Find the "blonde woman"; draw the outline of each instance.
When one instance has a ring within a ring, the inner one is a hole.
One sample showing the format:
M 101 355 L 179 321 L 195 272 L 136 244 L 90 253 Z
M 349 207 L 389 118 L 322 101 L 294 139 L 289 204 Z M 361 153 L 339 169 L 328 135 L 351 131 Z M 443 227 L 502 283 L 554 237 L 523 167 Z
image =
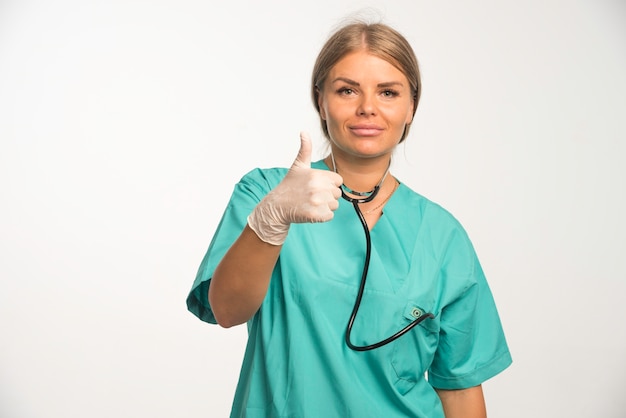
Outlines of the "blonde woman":
M 421 88 L 417 58 L 405 37 L 385 24 L 350 23 L 330 36 L 317 58 L 312 77 L 312 98 L 331 152 L 323 160 L 311 162 L 311 142 L 305 133 L 301 135 L 301 149 L 291 168 L 254 169 L 239 181 L 201 266 L 187 301 L 188 309 L 204 321 L 230 327 L 247 322 L 249 337 L 231 417 L 425 417 L 485 417 L 486 411 L 481 384 L 506 368 L 512 362 L 492 296 L 470 241 L 461 225 L 449 212 L 410 189 L 389 172 L 392 152 L 407 137 L 419 100 Z

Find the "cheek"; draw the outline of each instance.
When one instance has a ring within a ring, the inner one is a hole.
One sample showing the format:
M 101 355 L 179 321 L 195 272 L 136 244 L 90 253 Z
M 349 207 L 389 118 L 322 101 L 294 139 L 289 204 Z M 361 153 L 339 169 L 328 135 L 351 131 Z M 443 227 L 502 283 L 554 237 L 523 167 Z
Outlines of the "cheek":
M 404 107 L 400 108 L 396 107 L 392 109 L 388 109 L 385 115 L 388 122 L 389 123 L 398 129 L 403 129 L 406 124 L 410 122 L 411 118 L 411 113 Z
M 346 106 L 346 103 L 339 100 L 331 93 L 325 92 L 324 94 L 320 94 L 318 101 L 320 111 L 320 115 L 322 119 L 330 123 L 334 120 L 337 120 L 343 118 L 348 106 Z
M 406 107 L 401 108 L 403 109 L 398 109 L 396 115 L 396 120 L 397 120 L 399 124 L 405 125 L 411 123 L 413 118 L 412 108 L 413 107 L 410 106 Z
M 332 118 L 328 118 L 330 119 L 326 119 L 326 125 L 329 131 L 332 132 L 338 132 L 341 128 L 339 122 Z
M 327 102 L 324 111 L 324 119 L 330 124 L 339 124 L 342 120 L 346 119 L 349 112 L 349 108 L 344 104 L 333 103 L 331 100 L 331 102 Z

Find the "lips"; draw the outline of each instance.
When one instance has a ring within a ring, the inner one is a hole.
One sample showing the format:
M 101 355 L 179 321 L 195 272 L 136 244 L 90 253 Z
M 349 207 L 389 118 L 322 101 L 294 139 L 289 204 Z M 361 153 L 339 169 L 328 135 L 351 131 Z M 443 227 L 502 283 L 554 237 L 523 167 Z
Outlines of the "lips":
M 360 124 L 358 125 L 354 125 L 350 127 L 351 132 L 358 136 L 375 136 L 380 134 L 383 130 L 383 128 L 377 125 L 369 124 Z

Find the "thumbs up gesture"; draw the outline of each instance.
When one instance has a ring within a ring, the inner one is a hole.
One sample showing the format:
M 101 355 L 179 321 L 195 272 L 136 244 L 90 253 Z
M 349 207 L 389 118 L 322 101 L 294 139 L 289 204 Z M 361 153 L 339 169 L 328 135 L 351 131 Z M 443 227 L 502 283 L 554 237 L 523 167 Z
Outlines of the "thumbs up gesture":
M 297 157 L 285 177 L 255 208 L 248 218 L 248 224 L 262 240 L 274 245 L 281 245 L 286 238 L 290 223 L 325 222 L 333 219 L 333 211 L 338 208 L 338 200 L 341 195 L 339 187 L 343 181 L 340 175 L 331 171 L 314 169 L 310 168 L 312 148 L 311 140 L 306 133 L 300 133 L 301 146 Z

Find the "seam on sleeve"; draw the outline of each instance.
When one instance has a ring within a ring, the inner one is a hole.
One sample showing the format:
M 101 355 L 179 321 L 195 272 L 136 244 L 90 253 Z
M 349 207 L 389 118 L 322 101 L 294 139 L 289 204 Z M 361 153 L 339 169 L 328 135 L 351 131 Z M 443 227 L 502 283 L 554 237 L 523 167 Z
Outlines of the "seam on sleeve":
M 458 376 L 446 376 L 438 375 L 430 370 L 428 372 L 428 379 L 432 386 L 439 389 L 463 389 L 479 385 L 498 374 L 511 365 L 512 361 L 510 352 L 508 348 L 495 357 L 490 362 L 471 372 Z

